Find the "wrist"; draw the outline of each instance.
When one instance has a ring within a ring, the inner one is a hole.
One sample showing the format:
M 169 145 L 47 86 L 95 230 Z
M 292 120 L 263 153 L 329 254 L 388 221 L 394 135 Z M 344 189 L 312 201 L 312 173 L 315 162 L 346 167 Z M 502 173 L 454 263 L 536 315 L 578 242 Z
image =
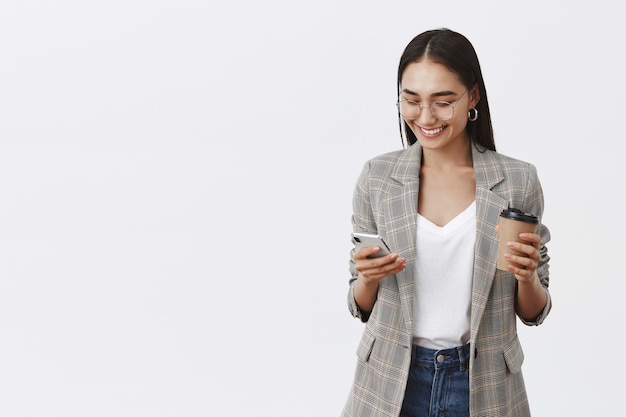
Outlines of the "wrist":
M 360 273 L 359 272 L 358 279 L 358 280 L 363 287 L 368 288 L 373 288 L 378 286 L 378 282 L 367 278 Z

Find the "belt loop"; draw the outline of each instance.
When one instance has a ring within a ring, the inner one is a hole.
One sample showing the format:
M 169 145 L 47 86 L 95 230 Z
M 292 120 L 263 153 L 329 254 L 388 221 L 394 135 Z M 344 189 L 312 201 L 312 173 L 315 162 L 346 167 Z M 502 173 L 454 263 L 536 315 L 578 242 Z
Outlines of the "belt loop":
M 459 369 L 460 371 L 464 371 L 468 368 L 468 364 L 466 360 L 465 347 L 466 346 L 457 346 L 457 351 L 459 359 Z

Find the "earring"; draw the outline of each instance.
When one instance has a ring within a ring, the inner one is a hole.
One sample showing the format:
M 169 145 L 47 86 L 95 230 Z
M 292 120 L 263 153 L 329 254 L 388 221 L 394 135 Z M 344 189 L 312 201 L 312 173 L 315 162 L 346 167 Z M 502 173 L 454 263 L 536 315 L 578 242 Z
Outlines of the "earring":
M 473 108 L 468 111 L 468 120 L 472 122 L 477 120 L 478 118 L 478 110 L 475 108 Z

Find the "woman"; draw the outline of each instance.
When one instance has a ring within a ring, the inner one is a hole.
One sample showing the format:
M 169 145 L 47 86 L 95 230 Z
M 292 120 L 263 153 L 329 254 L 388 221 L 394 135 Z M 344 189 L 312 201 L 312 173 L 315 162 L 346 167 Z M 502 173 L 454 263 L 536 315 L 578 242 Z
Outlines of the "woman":
M 367 324 L 357 350 L 358 361 L 353 386 L 342 416 L 364 417 L 369 416 L 530 416 L 521 370 L 523 354 L 516 331 L 516 316 L 528 325 L 540 325 L 552 308 L 548 288 L 548 229 L 540 223 L 536 232 L 519 235 L 526 244 L 512 242 L 508 245 L 525 256 L 508 256 L 508 271 L 496 269 L 498 246 L 497 224 L 502 210 L 513 207 L 542 218 L 544 197 L 534 166 L 496 153 L 485 86 L 475 50 L 465 37 L 447 29 L 423 32 L 409 43 L 401 58 L 398 71 L 400 129 L 410 147 L 375 158 L 367 162 L 354 189 L 353 231 L 380 234 L 395 253 L 382 257 L 368 258 L 380 248 L 367 247 L 351 253 L 348 302 L 351 313 Z

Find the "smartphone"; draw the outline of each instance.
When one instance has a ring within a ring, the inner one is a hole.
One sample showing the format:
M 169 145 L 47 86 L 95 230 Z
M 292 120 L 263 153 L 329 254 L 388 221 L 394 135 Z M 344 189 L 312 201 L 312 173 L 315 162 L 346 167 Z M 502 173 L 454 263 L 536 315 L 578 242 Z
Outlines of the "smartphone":
M 372 258 L 385 256 L 391 253 L 390 249 L 384 240 L 379 235 L 362 233 L 352 232 L 352 238 L 353 242 L 357 250 L 363 247 L 372 246 L 376 246 L 380 248 L 380 251 L 377 253 L 369 256 L 368 258 Z

